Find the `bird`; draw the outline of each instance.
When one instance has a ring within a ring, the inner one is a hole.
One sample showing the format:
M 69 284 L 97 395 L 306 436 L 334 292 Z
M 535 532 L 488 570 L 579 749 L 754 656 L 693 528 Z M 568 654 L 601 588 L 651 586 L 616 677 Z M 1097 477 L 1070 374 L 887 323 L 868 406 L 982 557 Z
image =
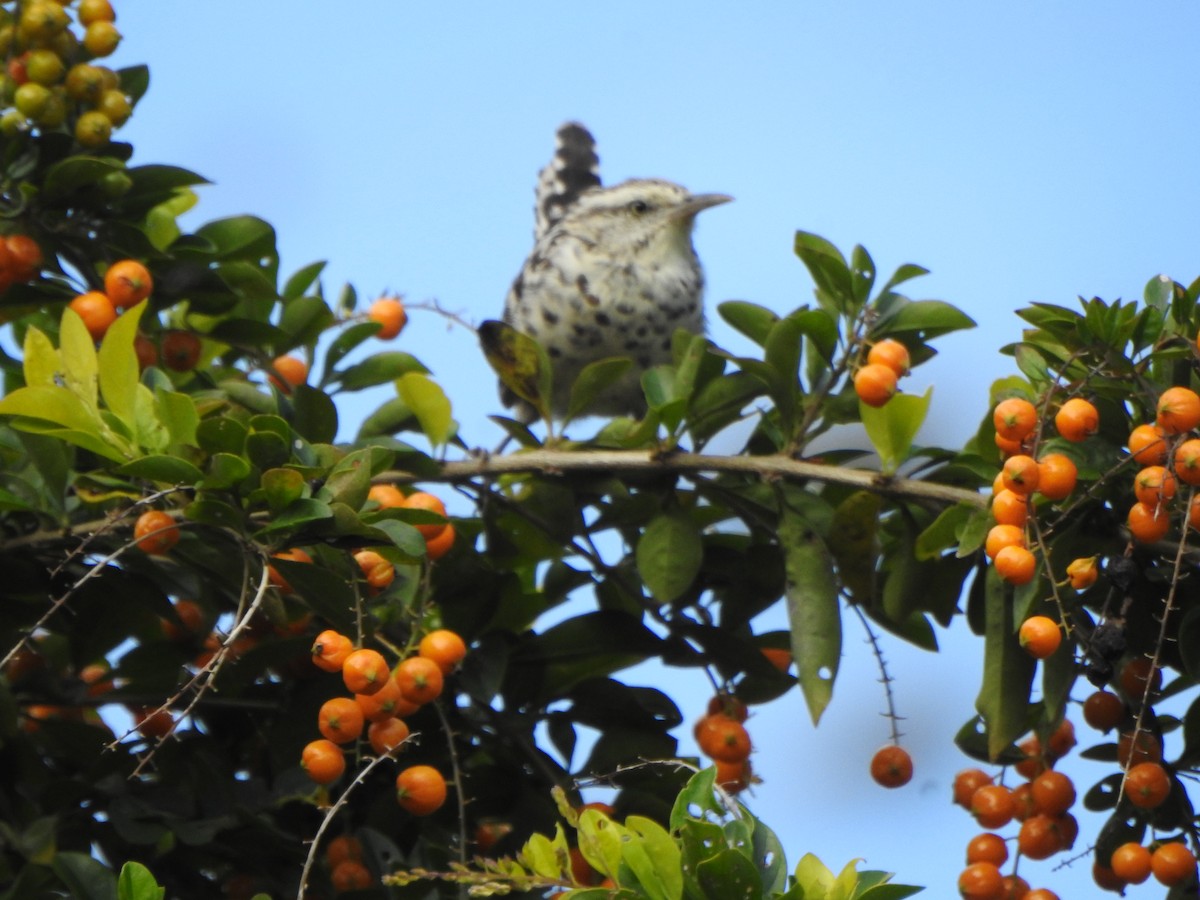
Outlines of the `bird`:
M 671 360 L 672 334 L 679 327 L 693 334 L 704 334 L 703 290 L 705 277 L 691 238 L 698 213 L 733 200 L 728 194 L 693 193 L 678 184 L 660 179 L 630 179 L 608 187 L 601 184 L 594 137 L 581 123 L 568 121 L 557 129 L 555 155 L 540 173 L 535 194 L 534 246 L 507 294 L 502 321 L 541 344 L 550 362 L 554 389 L 547 405 L 553 418 L 566 416 L 571 386 L 587 364 L 611 357 L 627 357 L 634 364 L 594 397 L 585 412 L 598 416 L 644 415 L 647 404 L 639 381 L 643 371 Z M 501 397 L 527 423 L 536 416 L 532 408 L 502 384 Z

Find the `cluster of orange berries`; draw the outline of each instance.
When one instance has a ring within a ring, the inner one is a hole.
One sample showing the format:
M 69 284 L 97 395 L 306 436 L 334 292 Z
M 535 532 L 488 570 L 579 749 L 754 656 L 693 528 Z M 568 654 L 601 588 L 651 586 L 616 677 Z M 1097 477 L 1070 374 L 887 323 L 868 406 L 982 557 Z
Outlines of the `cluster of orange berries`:
M 897 340 L 889 338 L 877 342 L 870 347 L 865 364 L 858 368 L 853 377 L 855 391 L 860 400 L 868 406 L 883 407 L 897 391 L 898 379 L 909 372 L 911 364 L 910 354 L 906 346 Z
M 430 512 L 445 519 L 447 512 L 445 504 L 435 495 L 420 490 L 407 495 L 394 486 L 386 484 L 376 484 L 369 489 L 368 500 L 376 502 L 381 509 L 400 508 Z M 440 559 L 453 547 L 456 537 L 456 532 L 452 523 L 443 521 L 434 523 L 422 523 L 415 526 L 426 542 L 426 557 L 433 562 Z M 371 586 L 381 589 L 392 581 L 389 569 L 380 568 L 387 561 L 372 551 L 360 551 L 356 558 L 363 569 Z M 380 579 L 386 579 L 386 583 L 376 584 Z
M 716 772 L 715 782 L 730 793 L 736 794 L 748 787 L 753 781 L 753 774 L 750 758 L 753 744 L 744 723 L 748 717 L 748 709 L 745 703 L 732 694 L 720 693 L 711 698 L 704 716 L 697 721 L 693 728 L 693 735 L 701 752 L 714 761 Z
M 89 291 L 77 296 L 67 305 L 80 316 L 93 340 L 100 341 L 114 322 L 121 311 L 134 306 L 148 298 L 153 289 L 153 282 L 149 272 L 142 263 L 131 259 L 124 259 L 111 264 L 104 275 L 104 291 Z
M 324 786 L 339 780 L 346 768 L 342 745 L 358 741 L 366 729 L 366 738 L 376 755 L 390 754 L 406 742 L 410 732 L 404 718 L 441 696 L 445 677 L 454 672 L 468 651 L 461 637 L 447 628 L 428 632 L 419 642 L 416 654 L 403 659 L 393 671 L 381 653 L 369 648 L 355 648 L 350 638 L 332 629 L 318 635 L 312 647 L 312 663 L 326 672 L 340 672 L 350 696 L 337 696 L 323 703 L 318 715 L 318 729 L 323 737 L 308 744 L 302 751 L 301 764 L 313 781 Z M 414 765 L 402 770 L 396 778 L 397 799 L 402 808 L 417 816 L 430 815 L 444 804 L 447 792 L 446 782 L 437 769 L 427 765 Z
M 1065 499 L 1076 489 L 1077 467 L 1070 457 L 1060 453 L 1050 453 L 1036 459 L 1024 452 L 1025 445 L 1035 434 L 1040 419 L 1036 407 L 1024 398 L 1012 397 L 999 402 L 993 412 L 996 445 L 1007 457 L 993 485 L 992 514 L 996 523 L 988 533 L 984 552 L 992 559 L 998 574 L 1011 584 L 1026 584 L 1036 575 L 1037 559 L 1027 545 L 1025 529 L 1033 500 L 1038 496 L 1054 503 Z M 1071 442 L 1082 442 L 1098 430 L 1099 416 L 1094 406 L 1081 398 L 1071 398 L 1062 405 L 1055 417 L 1055 424 L 1060 436 Z
M 107 146 L 113 130 L 124 124 L 132 114 L 132 105 L 113 70 L 91 61 L 112 55 L 122 38 L 114 23 L 115 13 L 109 0 L 79 0 L 76 15 L 83 30 L 82 39 L 72 31 L 68 3 L 51 0 L 34 0 L 19 5 L 18 18 L 0 8 L 0 51 L 8 60 L 0 87 L 0 104 L 7 110 L 0 119 L 0 132 L 10 136 L 35 126 L 44 129 L 72 128 L 76 141 L 88 150 Z
M 1180 482 L 1192 487 L 1200 486 L 1200 439 L 1191 435 L 1200 425 L 1200 395 L 1187 387 L 1170 387 L 1159 396 L 1156 406 L 1156 422 L 1138 425 L 1130 433 L 1128 445 L 1132 459 L 1142 467 L 1134 477 L 1135 502 L 1127 514 L 1127 525 L 1134 538 L 1142 542 L 1153 542 L 1165 537 L 1171 526 L 1171 506 Z M 1185 517 L 1189 527 L 1200 528 L 1200 495 L 1194 493 Z

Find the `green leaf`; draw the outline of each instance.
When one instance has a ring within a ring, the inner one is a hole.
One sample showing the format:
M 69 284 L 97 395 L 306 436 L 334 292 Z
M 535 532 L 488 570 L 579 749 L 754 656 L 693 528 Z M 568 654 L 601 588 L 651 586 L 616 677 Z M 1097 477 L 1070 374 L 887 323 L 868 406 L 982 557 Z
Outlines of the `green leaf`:
M 409 373 L 428 374 L 429 370 L 415 357 L 408 353 L 397 351 L 386 351 L 371 356 L 359 363 L 337 373 L 333 377 L 343 390 L 354 391 L 393 381 Z
M 263 472 L 260 483 L 266 497 L 268 505 L 273 513 L 277 513 L 303 496 L 305 485 L 304 477 L 296 470 L 281 468 L 274 468 Z
M 349 326 L 338 335 L 330 344 L 325 354 L 325 365 L 321 384 L 332 379 L 331 373 L 335 370 L 337 364 L 350 352 L 378 331 L 377 323 L 370 322 L 361 322 Z
M 453 419 L 450 401 L 440 386 L 423 374 L 416 372 L 410 372 L 398 378 L 396 385 L 399 396 L 416 416 L 426 436 L 435 447 L 443 444 L 455 433 L 456 425 Z
M 636 876 L 646 896 L 652 900 L 680 900 L 683 894 L 683 882 L 680 850 L 670 834 L 655 821 L 641 816 L 632 815 L 627 817 L 624 824 L 627 837 L 622 854 L 623 861 Z
M 179 457 L 168 455 L 151 455 L 127 463 L 116 470 L 118 474 L 128 477 L 164 483 L 194 485 L 200 481 L 202 473 L 195 465 Z
M 692 519 L 683 511 L 672 511 L 658 516 L 647 525 L 637 544 L 636 553 L 638 572 L 653 596 L 661 603 L 672 602 L 684 593 L 695 579 L 703 559 L 703 545 L 700 533 Z
M 718 313 L 728 324 L 760 346 L 764 346 L 774 324 L 779 320 L 779 316 L 770 309 L 745 301 L 727 301 L 717 305 Z
M 480 326 L 479 333 L 481 344 L 488 362 L 508 390 L 534 407 L 542 418 L 548 417 L 552 386 L 550 362 L 545 350 L 533 339 L 503 322 L 488 320 Z
M 25 385 L 31 387 L 56 386 L 56 378 L 62 369 L 62 364 L 59 352 L 45 334 L 34 326 L 30 326 L 26 332 L 23 349 L 24 357 L 23 365 Z
M 365 503 L 370 486 L 372 473 L 370 448 L 351 452 L 331 470 L 317 497 L 329 503 L 344 503 L 357 511 Z
M 875 572 L 879 554 L 878 535 L 882 498 L 876 493 L 863 490 L 850 494 L 835 510 L 829 527 L 828 546 L 835 560 L 842 581 L 856 602 L 869 605 L 874 593 Z
M 884 474 L 894 474 L 901 463 L 907 460 L 917 433 L 922 425 L 929 408 L 932 392 L 932 386 L 920 397 L 909 394 L 898 394 L 881 407 L 875 408 L 860 402 L 860 415 L 868 437 L 881 460 L 881 468 Z
M 956 544 L 959 530 L 977 508 L 964 503 L 960 503 L 943 510 L 932 523 L 921 532 L 914 545 L 916 560 L 923 561 L 935 559 L 945 550 Z
M 383 435 L 391 435 L 410 427 L 415 427 L 417 423 L 411 410 L 400 398 L 393 398 L 383 403 L 377 410 L 366 417 L 361 424 L 357 437 L 359 441 Z
M 584 857 L 593 868 L 605 875 L 616 880 L 619 874 L 624 838 L 622 827 L 600 811 L 589 808 L 580 813 L 578 828 L 578 846 Z
M 338 417 L 337 410 L 331 398 L 323 391 L 302 383 L 293 389 L 292 400 L 294 415 L 293 426 L 298 434 L 311 443 L 329 443 L 335 439 L 338 428 Z
M 994 567 L 988 567 L 986 574 L 985 597 L 986 628 L 985 633 L 983 682 L 975 704 L 986 726 L 988 754 L 993 759 L 1028 729 L 1028 707 L 1031 687 L 1036 664 L 1035 660 L 1021 648 L 1015 637 L 1016 626 L 1009 588 L 995 572 Z
M 258 535 L 265 535 L 283 531 L 298 530 L 304 525 L 333 518 L 333 511 L 329 504 L 319 500 L 309 498 L 295 500 L 275 516 L 269 525 L 259 531 Z
M 148 301 L 144 301 L 123 312 L 110 327 L 103 338 L 98 355 L 100 391 L 109 410 L 128 426 L 131 434 L 138 436 L 136 393 L 139 382 L 139 370 L 134 344 L 140 320 L 148 305 Z
M 224 416 L 217 418 L 207 418 L 200 422 L 197 428 L 197 438 L 199 447 L 210 454 L 222 452 L 236 454 L 241 452 L 244 446 L 247 430 L 243 423 L 229 416 Z
M 555 879 L 563 876 L 565 861 L 569 868 L 569 862 L 561 858 L 554 841 L 544 835 L 536 833 L 531 836 L 518 855 L 518 861 L 530 871 L 544 878 Z M 563 850 L 566 849 L 564 840 Z
M 70 890 L 72 897 L 78 900 L 117 900 L 117 877 L 107 866 L 87 854 L 68 851 L 61 851 L 55 854 L 51 866 L 54 872 Z
M 133 861 L 123 864 L 117 884 L 117 892 L 118 900 L 161 900 L 165 895 L 165 889 L 159 886 L 151 872 L 141 864 Z
M 786 507 L 779 524 L 779 539 L 785 553 L 786 591 L 793 655 L 797 665 L 798 676 L 813 722 L 817 723 L 831 699 L 841 653 L 841 627 L 837 580 L 834 573 L 832 556 L 819 535 L 814 532 L 800 514 Z
M 762 896 L 762 883 L 760 874 L 754 863 L 739 850 L 728 847 L 696 865 L 696 879 L 705 898 L 744 898 L 754 900 Z
M 835 879 L 833 872 L 812 853 L 806 853 L 797 866 L 794 876 L 796 886 L 800 888 L 800 896 L 805 899 L 824 900 L 829 890 L 833 886 Z
M 632 367 L 632 360 L 622 357 L 616 357 L 599 360 L 589 364 L 582 369 L 575 383 L 571 385 L 566 420 L 570 421 L 586 411 L 591 405 L 599 394 L 619 380 Z
M 702 817 L 710 813 L 722 814 L 726 810 L 718 802 L 714 789 L 715 767 L 709 767 L 698 772 L 691 777 L 676 797 L 668 823 L 671 830 L 677 832 L 683 829 L 692 816 L 692 809 L 697 810 Z
M 249 462 L 243 456 L 227 453 L 215 453 L 209 459 L 208 471 L 204 476 L 198 487 L 208 490 L 222 490 L 231 488 L 239 484 L 249 476 L 251 467 Z
M 838 312 L 846 312 L 853 303 L 853 290 L 850 270 L 842 254 L 832 243 L 817 235 L 797 230 L 793 250 L 807 268 L 817 287 L 820 298 L 823 294 Z
M 60 347 L 65 385 L 88 409 L 98 410 L 98 360 L 93 340 L 80 316 L 71 307 L 65 307 L 60 325 Z
M 101 423 L 98 417 L 84 405 L 76 393 L 62 387 L 41 386 L 20 388 L 0 399 L 0 415 L 22 416 L 52 422 L 62 426 L 99 437 Z M 110 458 L 120 458 L 110 452 Z
M 207 223 L 197 230 L 196 235 L 214 244 L 218 257 L 226 258 L 237 257 L 257 258 L 267 252 L 275 254 L 275 232 L 272 226 L 264 220 L 248 215 L 240 215 Z
M 278 327 L 290 337 L 284 346 L 276 346 L 276 352 L 281 353 L 298 346 L 307 345 L 316 341 L 324 331 L 335 323 L 335 317 L 324 300 L 318 297 L 306 297 L 302 296 L 286 301 Z
M 281 293 L 284 300 L 291 300 L 301 297 L 316 282 L 326 265 L 325 261 L 318 261 L 305 266 L 289 277 Z
M 878 330 L 881 335 L 893 335 L 909 332 L 916 333 L 922 341 L 957 330 L 972 328 L 977 324 L 963 312 L 950 304 L 936 300 L 906 301 L 899 305 L 896 312 L 888 317 L 885 323 L 881 323 Z
M 194 401 L 191 396 L 183 393 L 159 389 L 154 392 L 158 410 L 158 418 L 167 429 L 171 443 L 176 445 L 197 446 L 196 434 L 199 423 L 199 418 Z
M 110 159 L 104 159 L 89 155 L 68 157 L 50 166 L 43 177 L 41 199 L 53 203 L 64 199 L 80 189 L 96 184 L 111 173 L 122 171 L 124 167 L 120 162 Z

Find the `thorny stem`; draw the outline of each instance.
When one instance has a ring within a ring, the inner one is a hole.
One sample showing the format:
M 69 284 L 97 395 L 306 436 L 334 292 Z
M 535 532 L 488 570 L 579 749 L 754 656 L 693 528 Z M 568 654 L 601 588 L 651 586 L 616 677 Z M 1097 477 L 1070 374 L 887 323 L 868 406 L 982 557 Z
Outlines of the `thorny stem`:
M 894 680 L 888 671 L 886 661 L 877 635 L 870 625 L 864 613 L 858 604 L 850 603 L 849 607 L 853 610 L 863 627 L 880 671 L 880 677 L 879 682 L 884 686 L 887 709 L 886 716 L 889 720 L 891 735 L 890 739 L 893 745 L 899 746 L 902 734 L 899 730 L 899 722 L 903 720 L 896 711 L 894 694 L 891 685 Z
M 432 704 L 437 715 L 446 739 L 456 797 L 459 846 L 458 851 L 459 860 L 464 866 L 467 862 L 466 807 L 467 801 L 465 795 L 458 753 L 455 743 L 455 735 L 444 709 L 441 704 L 436 702 Z
M 410 736 L 386 753 L 373 758 L 368 765 L 362 768 L 353 780 L 327 810 L 311 842 L 301 875 L 296 900 L 304 900 L 308 878 L 315 860 L 317 851 L 321 843 L 321 839 L 338 812 L 347 802 L 352 791 L 364 782 L 367 777 L 374 769 L 385 761 L 393 759 L 415 736 Z

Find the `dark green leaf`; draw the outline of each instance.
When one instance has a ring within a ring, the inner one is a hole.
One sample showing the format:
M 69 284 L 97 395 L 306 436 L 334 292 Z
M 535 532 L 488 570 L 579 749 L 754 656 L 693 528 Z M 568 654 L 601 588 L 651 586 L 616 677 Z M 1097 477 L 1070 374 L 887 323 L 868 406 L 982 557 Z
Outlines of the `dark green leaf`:
M 408 373 L 428 374 L 429 370 L 418 360 L 410 354 L 398 351 L 389 351 L 375 354 L 363 361 L 335 374 L 333 378 L 343 390 L 359 390 L 392 381 Z
M 298 530 L 303 526 L 316 522 L 331 519 L 333 515 L 333 511 L 329 504 L 316 499 L 309 498 L 295 500 L 276 515 L 268 525 L 259 531 L 259 535 L 265 535 L 283 531 Z
M 90 156 L 72 156 L 52 165 L 45 173 L 42 185 L 42 194 L 45 199 L 54 202 L 61 201 L 80 189 L 97 183 L 112 173 L 122 171 L 125 167 L 118 161 Z
M 597 361 L 589 364 L 583 368 L 575 382 L 571 386 L 566 419 L 568 421 L 577 417 L 588 409 L 599 394 L 617 382 L 632 367 L 632 362 L 629 358 L 617 357 Z
M 303 477 L 299 472 L 291 469 L 274 468 L 263 472 L 260 483 L 272 512 L 277 513 L 303 496 L 305 484 Z
M 651 594 L 661 603 L 668 603 L 679 597 L 692 584 L 703 560 L 703 545 L 697 526 L 685 512 L 677 511 L 659 515 L 648 524 L 638 542 L 636 552 L 638 571 Z
M 335 439 L 338 428 L 338 419 L 337 410 L 333 402 L 325 392 L 302 383 L 293 389 L 292 400 L 295 418 L 293 425 L 297 433 L 311 443 L 329 443 Z
M 203 474 L 195 465 L 179 457 L 164 455 L 152 455 L 127 463 L 116 470 L 118 474 L 132 478 L 167 483 L 193 485 L 199 481 Z
M 218 418 L 210 418 L 202 420 L 197 427 L 196 435 L 200 448 L 211 454 L 220 452 L 236 454 L 242 452 L 247 432 L 246 427 L 239 421 L 226 415 Z
M 52 868 L 55 873 L 71 891 L 71 896 L 80 900 L 117 900 L 117 878 L 109 868 L 87 854 L 67 851 L 61 851 L 53 855 Z
M 1015 635 L 1016 628 L 1009 589 L 991 566 L 986 574 L 986 627 L 984 651 L 984 675 L 976 706 L 986 725 L 988 753 L 993 759 L 1028 729 L 1028 704 L 1036 661 L 1020 647 Z
M 286 300 L 293 300 L 302 296 L 316 281 L 327 264 L 323 261 L 318 261 L 302 268 L 288 278 L 281 295 Z
M 282 353 L 297 347 L 315 344 L 323 332 L 335 323 L 335 317 L 324 300 L 318 297 L 306 297 L 302 296 L 286 301 L 278 327 L 290 337 L 284 344 L 275 346 L 276 353 Z
M 792 638 L 792 653 L 797 665 L 798 676 L 814 725 L 818 722 L 830 699 L 841 656 L 841 627 L 837 580 L 833 568 L 833 559 L 826 545 L 800 514 L 787 507 L 780 520 L 779 539 L 785 554 L 787 607 Z
M 768 308 L 744 301 L 727 301 L 718 305 L 718 313 L 727 323 L 760 346 L 764 346 L 773 325 L 779 320 L 779 316 Z

